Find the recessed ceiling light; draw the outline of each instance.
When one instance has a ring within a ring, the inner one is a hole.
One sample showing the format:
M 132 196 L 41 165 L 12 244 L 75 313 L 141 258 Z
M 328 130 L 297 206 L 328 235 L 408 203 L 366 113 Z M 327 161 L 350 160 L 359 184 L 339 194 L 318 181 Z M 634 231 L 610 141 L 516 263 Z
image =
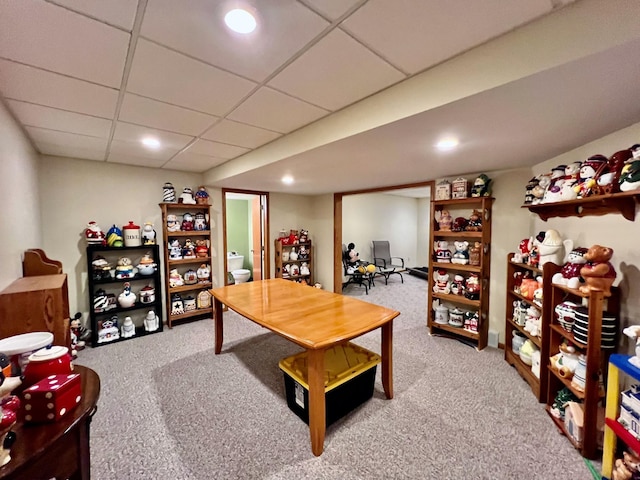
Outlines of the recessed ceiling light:
M 233 9 L 226 14 L 224 18 L 226 25 L 232 30 L 238 33 L 245 34 L 253 32 L 257 25 L 255 17 L 249 12 L 243 9 Z
M 151 149 L 156 149 L 160 148 L 161 145 L 160 140 L 154 137 L 144 137 L 141 141 L 143 145 Z
M 294 182 L 294 178 L 290 175 L 286 175 L 282 177 L 281 181 L 285 184 L 290 185 Z
M 449 151 L 454 149 L 458 146 L 459 142 L 458 139 L 454 138 L 448 138 L 440 140 L 436 145 L 436 148 L 441 151 Z

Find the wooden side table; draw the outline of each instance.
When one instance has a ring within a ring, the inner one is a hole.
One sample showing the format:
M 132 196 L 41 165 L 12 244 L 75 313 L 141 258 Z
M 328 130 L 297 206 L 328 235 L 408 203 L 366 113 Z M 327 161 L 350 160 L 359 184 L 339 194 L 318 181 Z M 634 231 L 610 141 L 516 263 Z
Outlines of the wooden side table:
M 96 372 L 86 367 L 75 365 L 75 373 L 81 374 L 82 398 L 80 404 L 60 420 L 54 423 L 26 424 L 19 420 L 12 430 L 16 433 L 16 440 L 11 450 L 11 461 L 0 469 L 0 479 L 48 479 L 52 478 L 73 479 L 90 479 L 90 449 L 89 436 L 91 420 L 96 411 L 100 390 L 100 380 Z

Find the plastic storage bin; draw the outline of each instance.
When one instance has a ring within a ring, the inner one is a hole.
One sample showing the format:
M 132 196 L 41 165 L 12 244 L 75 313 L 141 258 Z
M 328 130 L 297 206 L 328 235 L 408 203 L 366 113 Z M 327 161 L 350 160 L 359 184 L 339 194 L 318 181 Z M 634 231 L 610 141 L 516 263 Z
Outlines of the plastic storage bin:
M 372 397 L 373 393 L 377 363 L 381 361 L 380 356 L 360 346 L 350 343 L 346 343 L 328 349 L 325 354 L 325 391 L 326 425 L 329 425 Z M 308 424 L 309 420 L 309 404 L 307 368 L 307 352 L 303 352 L 283 359 L 279 363 L 279 367 L 283 371 L 287 401 L 289 408 Z

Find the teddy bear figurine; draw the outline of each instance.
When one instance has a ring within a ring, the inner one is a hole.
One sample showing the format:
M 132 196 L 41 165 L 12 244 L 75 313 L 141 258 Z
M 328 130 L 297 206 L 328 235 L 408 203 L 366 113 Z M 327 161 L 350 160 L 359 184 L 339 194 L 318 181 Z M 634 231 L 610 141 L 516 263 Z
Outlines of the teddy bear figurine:
M 474 231 L 478 232 L 482 231 L 482 215 L 480 211 L 474 209 L 470 216 L 466 227 L 466 231 Z
M 456 264 L 461 264 L 465 265 L 469 263 L 469 254 L 468 250 L 469 246 L 469 241 L 454 241 L 455 251 L 450 262 Z
M 584 293 L 588 293 L 592 291 L 603 291 L 605 297 L 611 296 L 611 287 L 617 275 L 615 270 L 610 261 L 613 254 L 613 248 L 598 245 L 594 245 L 590 247 L 585 255 L 587 262 L 580 270 L 580 275 L 585 279 L 585 284 L 580 287 L 580 291 Z

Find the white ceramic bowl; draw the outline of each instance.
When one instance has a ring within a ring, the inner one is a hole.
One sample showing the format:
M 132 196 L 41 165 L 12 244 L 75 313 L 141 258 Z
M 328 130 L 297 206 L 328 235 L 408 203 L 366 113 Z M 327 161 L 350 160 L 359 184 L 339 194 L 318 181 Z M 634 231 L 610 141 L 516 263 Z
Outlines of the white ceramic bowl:
M 22 372 L 29 361 L 29 356 L 33 353 L 53 343 L 53 334 L 50 332 L 32 332 L 13 336 L 0 340 L 0 352 L 10 357 L 14 366 Z

